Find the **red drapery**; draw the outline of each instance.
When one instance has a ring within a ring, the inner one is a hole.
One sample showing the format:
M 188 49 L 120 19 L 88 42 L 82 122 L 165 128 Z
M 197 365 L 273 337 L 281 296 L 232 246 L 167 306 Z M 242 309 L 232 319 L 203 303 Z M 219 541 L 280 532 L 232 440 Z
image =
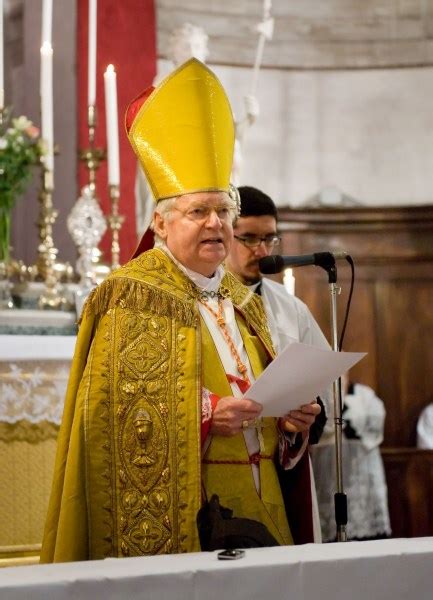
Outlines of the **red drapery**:
M 156 73 L 156 56 L 155 13 L 153 0 L 98 0 L 97 39 L 97 83 L 96 100 L 98 120 L 96 131 L 96 146 L 106 148 L 105 107 L 103 74 L 108 64 L 114 64 L 117 74 L 118 107 L 119 121 L 120 181 L 120 213 L 126 217 L 120 233 L 121 262 L 128 260 L 136 246 L 135 202 L 134 191 L 136 160 L 125 133 L 124 118 L 127 106 L 144 88 L 151 85 Z M 77 77 L 79 144 L 80 149 L 88 147 L 87 102 L 88 20 L 88 0 L 77 0 Z M 106 162 L 104 160 L 97 173 L 97 192 L 104 215 L 111 212 L 108 191 Z M 104 262 L 111 263 L 111 236 L 108 230 L 99 246 L 104 253 Z M 88 182 L 87 168 L 80 162 L 78 177 L 80 188 Z

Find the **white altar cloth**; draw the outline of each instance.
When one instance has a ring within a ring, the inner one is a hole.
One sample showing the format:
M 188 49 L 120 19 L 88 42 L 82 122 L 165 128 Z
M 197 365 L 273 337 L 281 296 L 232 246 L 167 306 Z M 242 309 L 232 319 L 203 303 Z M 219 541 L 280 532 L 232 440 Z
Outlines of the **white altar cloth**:
M 232 561 L 219 561 L 216 552 L 134 558 L 9 568 L 0 570 L 0 597 L 9 600 L 30 600 L 96 599 L 113 600 L 121 598 L 147 600 L 267 600 L 271 598 L 294 600 L 406 600 L 411 598 L 426 600 L 432 598 L 433 538 L 419 538 L 325 544 L 247 550 L 244 558 Z
M 0 422 L 14 424 L 24 420 L 34 424 L 46 421 L 60 426 L 71 361 L 73 356 L 76 340 L 76 336 L 48 335 L 0 335 Z
M 11 361 L 54 360 L 72 360 L 77 336 L 45 335 L 0 335 L 0 361 L 11 362 Z

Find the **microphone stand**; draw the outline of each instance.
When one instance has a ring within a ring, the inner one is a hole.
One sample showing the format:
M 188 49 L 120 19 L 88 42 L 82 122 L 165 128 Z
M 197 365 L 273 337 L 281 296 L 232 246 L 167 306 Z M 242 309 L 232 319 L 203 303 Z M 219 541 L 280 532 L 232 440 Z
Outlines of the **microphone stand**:
M 337 541 L 342 542 L 347 541 L 346 524 L 347 526 L 347 498 L 343 488 L 342 449 L 342 427 L 343 423 L 342 414 L 341 377 L 333 382 L 334 421 L 335 427 L 336 492 L 334 496 L 335 519 L 336 525 Z M 337 285 L 337 269 L 335 263 L 335 258 L 329 253 L 326 259 L 317 264 L 327 271 L 328 277 L 330 300 L 331 331 L 332 349 L 339 352 L 338 342 L 337 325 L 337 295 L 341 290 Z
M 279 272 L 286 266 L 293 266 L 316 265 L 327 271 L 328 277 L 330 298 L 332 345 L 333 351 L 338 352 L 339 348 L 337 333 L 337 295 L 341 289 L 336 285 L 337 279 L 337 271 L 335 262 L 337 258 L 348 258 L 347 252 L 320 252 L 309 255 L 288 257 L 278 256 L 267 256 L 260 260 L 260 268 L 262 273 L 270 274 Z M 335 429 L 336 491 L 334 495 L 335 514 L 337 541 L 347 541 L 346 529 L 347 521 L 347 497 L 343 490 L 342 457 L 342 427 L 343 423 L 342 414 L 341 377 L 333 382 L 334 423 Z

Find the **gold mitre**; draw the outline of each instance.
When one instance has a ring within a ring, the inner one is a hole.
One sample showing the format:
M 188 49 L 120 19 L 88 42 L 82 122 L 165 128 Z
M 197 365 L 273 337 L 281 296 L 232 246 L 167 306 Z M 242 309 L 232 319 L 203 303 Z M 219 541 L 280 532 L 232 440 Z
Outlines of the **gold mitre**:
M 146 92 L 140 98 L 145 100 L 137 112 L 137 103 L 140 97 L 128 107 L 126 119 L 129 140 L 142 166 L 156 201 L 184 194 L 202 191 L 229 191 L 234 145 L 234 124 L 232 112 L 225 90 L 213 72 L 197 59 L 192 58 L 175 70 L 154 89 Z

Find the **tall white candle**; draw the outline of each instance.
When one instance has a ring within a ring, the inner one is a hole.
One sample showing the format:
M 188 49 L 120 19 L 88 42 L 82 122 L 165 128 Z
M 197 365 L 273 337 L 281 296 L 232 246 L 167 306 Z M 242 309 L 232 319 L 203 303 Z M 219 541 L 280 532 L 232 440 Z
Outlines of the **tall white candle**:
M 4 108 L 4 47 L 3 26 L 3 0 L 0 0 L 0 110 Z
M 43 0 L 42 11 L 42 19 L 41 42 L 41 46 L 43 46 L 45 42 L 52 44 L 52 0 Z M 40 94 L 42 97 L 42 69 L 41 67 L 40 80 Z
M 42 33 L 41 44 L 42 46 L 45 42 L 52 43 L 52 20 L 53 0 L 43 0 L 42 15 Z
M 41 135 L 46 145 L 47 151 L 45 158 L 45 165 L 47 170 L 54 171 L 54 161 L 53 120 L 53 78 L 52 74 L 53 68 L 53 50 L 50 43 L 45 42 L 41 48 Z
M 119 185 L 120 179 L 119 156 L 118 118 L 117 95 L 117 87 L 116 74 L 113 65 L 109 65 L 104 74 L 106 118 L 107 145 L 108 155 L 108 181 L 109 185 Z
M 97 0 L 89 0 L 88 29 L 88 105 L 91 106 L 96 104 L 96 76 L 97 54 Z

